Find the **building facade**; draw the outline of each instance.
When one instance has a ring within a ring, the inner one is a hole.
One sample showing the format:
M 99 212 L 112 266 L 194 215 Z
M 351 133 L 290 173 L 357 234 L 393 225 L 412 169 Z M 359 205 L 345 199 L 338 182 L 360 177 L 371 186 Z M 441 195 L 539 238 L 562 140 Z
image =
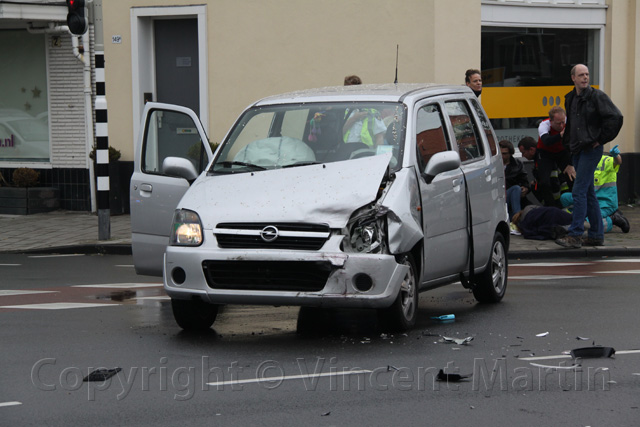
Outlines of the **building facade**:
M 640 33 L 640 0 L 379 0 L 267 1 L 247 0 L 237 1 L 143 0 L 96 2 L 88 36 L 89 56 L 93 59 L 94 33 L 98 27 L 104 40 L 105 75 L 110 145 L 122 152 L 121 164 L 132 163 L 144 103 L 148 100 L 186 105 L 198 113 L 212 143 L 220 142 L 237 116 L 250 103 L 267 95 L 306 88 L 341 84 L 345 75 L 358 74 L 366 84 L 398 81 L 463 84 L 466 68 L 483 69 L 484 87 L 481 100 L 500 137 L 517 142 L 522 136 L 535 134 L 537 123 L 553 105 L 561 105 L 572 84 L 568 71 L 579 62 L 589 65 L 593 84 L 607 92 L 625 115 L 624 127 L 615 142 L 624 153 L 640 153 L 640 141 L 636 129 L 640 114 Z M 14 109 L 40 119 L 49 136 L 45 151 L 31 153 L 32 157 L 9 156 L 0 146 L 0 171 L 23 165 L 39 168 L 51 175 L 77 173 L 78 190 L 86 204 L 62 204 L 65 209 L 91 209 L 93 124 L 86 107 L 90 102 L 82 85 L 84 65 L 74 55 L 72 37 L 67 33 L 55 33 L 50 30 L 65 24 L 66 8 L 63 1 L 34 1 L 34 7 L 47 8 L 47 18 L 13 18 L 7 10 L 18 7 L 11 2 L 0 0 L 0 36 L 9 41 L 0 43 L 1 62 L 10 57 L 16 67 L 0 66 L 0 87 L 11 91 L 10 102 L 0 101 L 0 116 L 16 114 Z M 11 37 L 29 38 L 38 54 L 24 55 L 7 47 L 13 44 Z M 43 70 L 37 77 L 18 72 L 21 56 L 40 61 L 32 67 Z M 91 96 L 95 95 L 95 79 L 91 63 Z M 64 181 L 54 177 L 51 184 L 67 185 Z

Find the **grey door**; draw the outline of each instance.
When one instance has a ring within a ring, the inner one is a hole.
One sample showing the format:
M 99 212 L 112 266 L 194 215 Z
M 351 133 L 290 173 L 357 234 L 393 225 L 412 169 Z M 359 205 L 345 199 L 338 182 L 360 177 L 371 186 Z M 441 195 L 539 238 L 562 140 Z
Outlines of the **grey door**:
M 423 282 L 429 282 L 462 271 L 466 264 L 466 255 L 468 248 L 468 240 L 466 236 L 466 208 L 465 185 L 461 169 L 457 169 L 439 174 L 428 185 L 421 177 L 420 186 L 422 201 L 423 224 L 425 239 L 425 257 Z M 433 102 L 422 106 L 417 110 L 415 134 L 419 168 L 423 171 L 431 157 L 437 153 L 451 150 L 453 146 L 446 128 L 441 104 Z
M 174 104 L 184 106 L 189 108 L 199 115 L 199 71 L 197 19 L 168 19 L 154 21 L 154 39 L 156 87 L 156 102 Z
M 130 194 L 131 208 L 132 249 L 135 268 L 138 274 L 161 276 L 163 271 L 163 256 L 168 243 L 173 215 L 177 205 L 191 184 L 186 179 L 167 175 L 163 170 L 163 162 L 168 157 L 178 157 L 190 160 L 198 173 L 202 172 L 213 155 L 198 117 L 190 109 L 172 105 L 148 102 L 143 113 L 142 133 L 135 146 L 134 172 L 131 178 Z

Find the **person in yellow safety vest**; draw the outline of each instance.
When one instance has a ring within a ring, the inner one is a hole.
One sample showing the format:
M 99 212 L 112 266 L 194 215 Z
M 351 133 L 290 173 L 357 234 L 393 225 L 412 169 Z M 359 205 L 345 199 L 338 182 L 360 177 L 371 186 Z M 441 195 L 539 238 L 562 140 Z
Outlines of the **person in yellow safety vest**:
M 622 161 L 618 144 L 610 150 L 609 154 L 603 155 L 598 164 L 594 174 L 594 180 L 595 192 L 601 212 L 605 232 L 610 232 L 614 225 L 620 228 L 624 233 L 628 233 L 630 229 L 629 222 L 618 209 L 618 197 L 616 184 L 618 171 Z M 563 208 L 570 208 L 573 204 L 573 198 L 571 193 L 563 193 L 560 198 Z
M 344 143 L 354 143 L 361 142 L 370 147 L 372 147 L 383 144 L 384 136 L 386 131 L 386 127 L 381 119 L 378 111 L 374 109 L 366 108 L 350 111 L 348 110 L 344 113 L 347 118 L 343 127 Z

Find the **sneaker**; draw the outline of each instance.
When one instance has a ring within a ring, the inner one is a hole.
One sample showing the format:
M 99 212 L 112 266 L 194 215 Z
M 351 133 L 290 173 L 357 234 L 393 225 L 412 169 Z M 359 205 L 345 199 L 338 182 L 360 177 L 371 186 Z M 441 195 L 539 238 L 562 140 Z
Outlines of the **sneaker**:
M 555 240 L 555 243 L 561 246 L 568 248 L 581 248 L 582 246 L 582 241 L 581 237 L 568 235 L 561 238 Z
M 510 224 L 510 234 L 513 235 L 517 235 L 517 236 L 521 235 L 521 233 L 516 225 L 512 221 Z
M 599 239 L 588 237 L 583 237 L 582 240 L 582 245 L 587 246 L 604 246 L 604 241 L 603 239 Z
M 617 210 L 610 216 L 613 224 L 614 225 L 621 228 L 623 233 L 628 233 L 630 230 L 630 226 L 629 222 L 626 217 L 624 217 L 622 213 L 618 210 Z

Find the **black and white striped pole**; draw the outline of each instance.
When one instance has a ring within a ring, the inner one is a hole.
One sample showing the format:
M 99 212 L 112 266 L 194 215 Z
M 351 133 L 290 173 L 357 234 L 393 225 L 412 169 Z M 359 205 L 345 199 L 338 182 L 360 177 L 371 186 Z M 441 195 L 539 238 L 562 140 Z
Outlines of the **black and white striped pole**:
M 109 147 L 107 121 L 107 103 L 105 92 L 104 51 L 95 51 L 95 58 L 96 93 L 95 108 L 96 164 L 95 174 L 97 178 L 97 188 L 96 195 L 98 219 L 98 240 L 106 240 L 110 239 L 110 214 L 109 195 L 110 191 L 109 182 Z

